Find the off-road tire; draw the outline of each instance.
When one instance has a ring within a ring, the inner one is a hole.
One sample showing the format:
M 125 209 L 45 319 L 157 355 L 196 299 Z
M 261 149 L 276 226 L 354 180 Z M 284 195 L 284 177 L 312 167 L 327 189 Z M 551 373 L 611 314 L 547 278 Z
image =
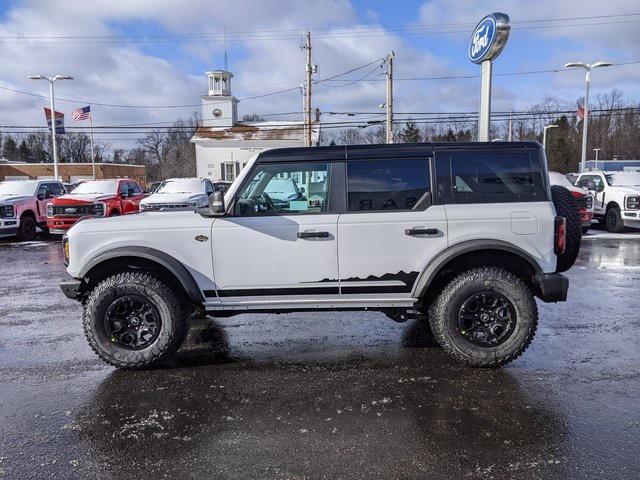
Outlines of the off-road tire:
M 576 203 L 573 196 L 569 190 L 561 186 L 553 185 L 551 187 L 552 198 L 556 211 L 557 215 L 566 219 L 566 245 L 565 252 L 557 256 L 557 272 L 563 272 L 569 270 L 575 262 L 579 253 L 582 235 L 582 230 L 581 223 Z
M 36 237 L 36 222 L 34 218 L 29 215 L 25 215 L 20 219 L 20 223 L 17 234 L 17 239 L 20 241 L 33 241 Z
M 625 229 L 624 225 L 620 211 L 618 207 L 613 206 L 607 210 L 604 223 L 605 227 L 608 232 L 615 233 L 624 233 Z
M 587 227 L 586 226 L 582 227 L 582 233 L 583 235 L 587 234 L 590 228 L 591 227 Z
M 107 278 L 98 284 L 89 295 L 84 305 L 83 324 L 85 335 L 91 347 L 100 358 L 111 365 L 123 369 L 143 369 L 157 366 L 176 352 L 182 344 L 188 330 L 189 307 L 181 302 L 173 290 L 162 281 L 149 273 L 126 271 Z M 152 344 L 142 350 L 130 350 L 112 342 L 105 329 L 104 318 L 110 304 L 116 299 L 125 295 L 137 295 L 150 301 L 156 307 L 161 319 L 160 333 Z
M 50 231 L 48 227 L 46 226 L 40 226 L 41 233 L 41 237 L 45 239 L 48 239 L 50 236 Z
M 498 367 L 511 362 L 523 353 L 530 343 L 536 333 L 538 314 L 537 307 L 533 294 L 526 284 L 512 273 L 497 267 L 478 267 L 460 274 L 449 283 L 431 305 L 429 316 L 430 325 L 436 340 L 446 353 L 463 364 L 474 367 Z M 495 346 L 487 347 L 476 345 L 464 337 L 458 327 L 458 312 L 464 301 L 475 294 L 488 290 L 500 294 L 510 301 L 516 313 L 514 330 L 504 342 Z

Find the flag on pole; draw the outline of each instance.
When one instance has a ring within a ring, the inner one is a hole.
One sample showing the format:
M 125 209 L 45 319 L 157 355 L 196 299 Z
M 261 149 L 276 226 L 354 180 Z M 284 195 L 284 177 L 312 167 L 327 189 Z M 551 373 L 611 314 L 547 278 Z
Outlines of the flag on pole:
M 584 115 L 585 113 L 584 106 L 580 105 L 578 105 L 577 114 L 577 118 L 580 120 L 584 120 Z
M 64 121 L 64 114 L 61 112 L 54 111 L 55 122 L 56 134 L 65 134 Z M 50 131 L 52 126 L 51 115 L 51 108 L 44 107 L 45 117 Z
M 87 120 L 91 118 L 91 115 L 90 106 L 86 106 L 73 110 L 72 114 L 72 118 L 74 122 L 77 121 Z

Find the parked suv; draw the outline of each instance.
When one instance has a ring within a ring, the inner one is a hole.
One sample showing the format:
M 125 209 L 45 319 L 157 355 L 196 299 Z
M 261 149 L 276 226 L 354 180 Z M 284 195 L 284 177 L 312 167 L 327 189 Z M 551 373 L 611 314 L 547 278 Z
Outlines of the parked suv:
M 609 232 L 621 233 L 628 227 L 640 228 L 640 172 L 589 172 L 581 174 L 577 179 L 576 185 L 593 191 L 595 196 L 594 203 L 594 217 L 602 223 Z
M 54 198 L 66 193 L 63 184 L 57 181 L 49 180 L 18 180 L 0 182 L 0 237 L 16 236 L 20 240 L 33 240 L 36 236 L 36 227 L 40 227 L 44 234 L 48 233 L 46 211 L 46 205 Z
M 496 143 L 381 145 L 279 149 L 263 152 L 249 162 L 224 197 L 218 191 L 210 197 L 209 205 L 192 212 L 83 221 L 62 240 L 69 279 L 60 284 L 65 294 L 84 304 L 84 331 L 93 350 L 105 361 L 122 369 L 154 366 L 173 354 L 183 342 L 192 312 L 222 317 L 244 313 L 340 310 L 377 310 L 400 322 L 412 317 L 428 321 L 437 341 L 453 357 L 472 366 L 502 366 L 521 354 L 533 338 L 538 319 L 535 296 L 548 303 L 566 300 L 569 279 L 558 273 L 571 267 L 578 250 L 568 248 L 566 231 L 579 232 L 579 220 L 570 193 L 561 187 L 550 188 L 544 153 L 539 143 Z M 300 190 L 283 202 L 267 193 L 283 179 L 293 179 Z
M 73 226 L 80 219 L 86 217 L 108 217 L 132 214 L 139 212 L 139 204 L 144 197 L 143 190 L 136 181 L 128 179 L 116 179 L 112 180 L 94 180 L 81 183 L 69 194 L 56 198 L 47 205 L 47 225 L 52 234 L 63 234 Z
M 213 193 L 215 188 L 211 181 L 207 179 L 189 178 L 174 178 L 163 181 L 154 193 L 144 199 L 140 203 L 140 211 L 160 210 L 164 211 L 193 210 L 198 207 L 202 207 L 207 205 L 209 195 Z

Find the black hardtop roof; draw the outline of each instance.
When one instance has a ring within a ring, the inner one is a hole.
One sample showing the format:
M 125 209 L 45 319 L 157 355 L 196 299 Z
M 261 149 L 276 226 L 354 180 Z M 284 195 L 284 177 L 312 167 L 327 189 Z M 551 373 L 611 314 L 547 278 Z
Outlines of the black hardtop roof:
M 258 154 L 258 161 L 312 161 L 343 160 L 369 158 L 396 157 L 408 157 L 423 156 L 429 154 L 435 150 L 445 149 L 450 150 L 486 150 L 523 149 L 539 149 L 543 147 L 537 142 L 452 142 L 434 143 L 393 144 L 377 144 L 334 146 L 306 147 L 285 148 L 271 149 Z

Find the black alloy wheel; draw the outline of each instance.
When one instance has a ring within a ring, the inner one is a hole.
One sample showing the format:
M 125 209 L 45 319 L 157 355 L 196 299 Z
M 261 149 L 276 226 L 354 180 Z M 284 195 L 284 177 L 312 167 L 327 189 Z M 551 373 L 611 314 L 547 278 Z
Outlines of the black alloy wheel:
M 104 319 L 106 333 L 112 342 L 126 349 L 133 350 L 141 350 L 153 344 L 157 338 L 161 328 L 161 317 L 156 307 L 142 296 L 134 295 L 127 295 L 115 299 L 107 309 Z
M 460 334 L 469 342 L 482 347 L 493 347 L 501 344 L 509 338 L 514 330 L 516 322 L 516 313 L 513 304 L 504 296 L 489 290 L 472 295 L 464 301 L 459 310 L 457 323 Z

